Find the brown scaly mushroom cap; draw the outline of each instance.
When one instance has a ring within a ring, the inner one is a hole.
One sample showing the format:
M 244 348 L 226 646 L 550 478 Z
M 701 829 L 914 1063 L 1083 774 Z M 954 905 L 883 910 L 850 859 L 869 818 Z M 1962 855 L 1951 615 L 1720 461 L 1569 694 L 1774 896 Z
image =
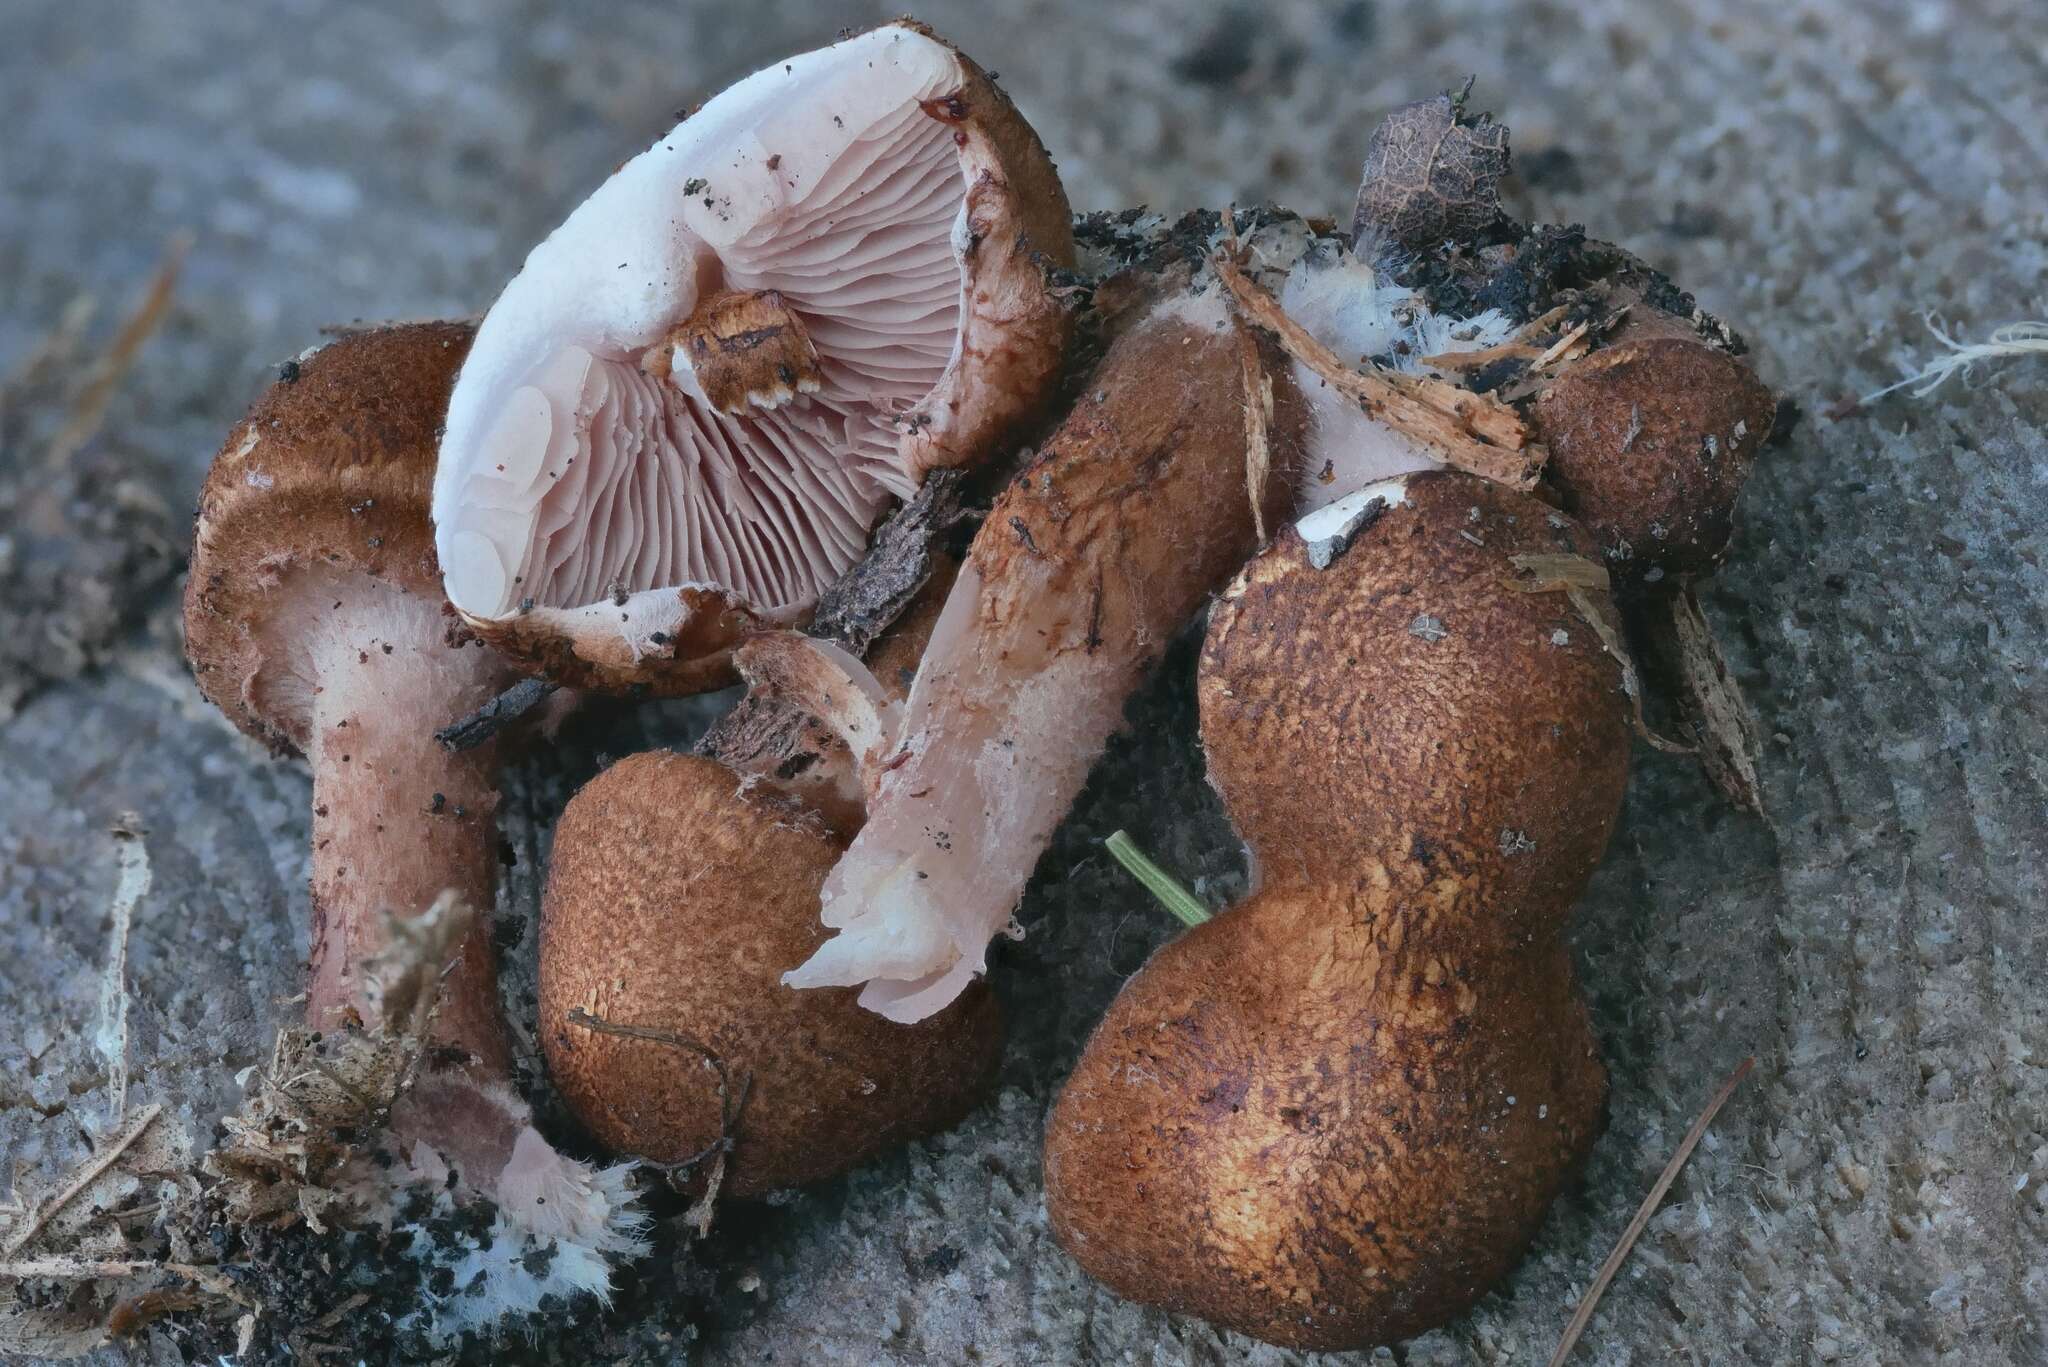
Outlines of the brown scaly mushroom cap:
M 744 1198 L 832 1176 L 904 1141 L 951 1126 L 983 1095 L 1001 1057 L 1002 1028 L 993 995 L 979 984 L 945 1011 L 915 1025 L 896 1025 L 858 1007 L 853 990 L 799 993 L 780 986 L 779 976 L 812 953 L 826 935 L 817 918 L 819 888 L 843 846 L 814 814 L 705 757 L 648 753 L 619 762 L 575 795 L 557 828 L 542 921 L 539 1033 L 553 1080 L 578 1116 L 606 1148 L 671 1164 L 708 1153 L 725 1136 L 733 1142 L 719 1191 Z M 701 1056 L 667 1042 L 598 1033 L 575 1024 L 568 1013 L 579 1007 L 605 1022 L 665 1032 L 702 1046 Z
M 1569 511 L 1593 532 L 1612 571 L 1631 582 L 1711 572 L 1723 558 L 1732 534 L 1736 503 L 1775 419 L 1775 397 L 1745 362 L 1666 316 L 1643 317 L 1618 339 L 1567 367 L 1556 382 L 1539 393 L 1531 413 L 1550 454 L 1545 476 Z
M 427 509 L 440 413 L 475 331 L 468 323 L 441 322 L 378 329 L 346 336 L 291 364 L 290 376 L 267 388 L 229 437 L 211 468 L 200 498 L 193 567 L 185 602 L 187 653 L 202 691 L 243 731 L 283 753 L 309 754 L 317 700 L 307 686 L 318 641 L 282 602 L 312 577 L 361 578 L 379 590 L 416 599 L 438 618 L 441 598 Z
M 1356 252 L 1403 278 L 1444 288 L 1440 301 L 1494 302 L 1528 324 L 1539 314 L 1556 325 L 1522 355 L 1538 354 L 1537 366 L 1508 388 L 1517 402 L 1535 395 L 1528 412 L 1549 454 L 1547 481 L 1573 516 L 1594 535 L 1621 589 L 1712 571 L 1726 550 L 1738 497 L 1775 417 L 1774 398 L 1742 359 L 1740 338 L 1654 269 L 1618 246 L 1587 238 L 1580 227 L 1524 227 L 1501 212 L 1499 190 L 1510 166 L 1508 128 L 1468 109 L 1467 88 L 1394 109 L 1371 136 L 1352 223 Z M 1370 446 L 1353 442 L 1349 448 L 1370 457 Z M 1488 325 L 1484 314 L 1458 326 Z M 1583 342 L 1564 336 L 1576 324 Z M 1565 352 L 1548 351 L 1554 334 Z
M 313 772 L 313 934 L 306 1017 L 316 1031 L 380 1022 L 368 961 L 384 947 L 388 916 L 421 916 L 448 890 L 483 917 L 494 903 L 498 741 L 458 754 L 437 746 L 432 731 L 489 699 L 515 675 L 445 610 L 427 514 L 438 422 L 473 330 L 466 324 L 431 323 L 381 328 L 345 337 L 300 360 L 229 434 L 201 494 L 185 614 L 187 652 L 202 691 L 240 728 L 280 751 L 305 755 Z M 479 920 L 443 980 L 429 1066 L 391 1117 L 401 1159 L 392 1176 L 458 1174 L 465 1190 L 491 1197 L 517 1232 L 579 1250 L 558 1263 L 570 1280 L 546 1289 L 604 1289 L 604 1255 L 636 1248 L 621 1174 L 594 1172 L 556 1153 L 532 1128 L 527 1107 L 513 1091 L 487 930 Z M 478 1304 L 520 1309 L 519 1297 L 493 1283 Z
M 327 1029 L 355 1002 L 351 976 L 383 911 L 422 912 L 446 885 L 487 908 L 492 866 L 470 867 L 465 855 L 494 829 L 496 753 L 490 749 L 416 775 L 436 727 L 488 699 L 514 675 L 443 613 L 427 509 L 438 415 L 474 332 L 466 323 L 431 323 L 379 329 L 342 338 L 295 363 L 295 377 L 272 384 L 228 437 L 202 490 L 185 605 L 186 651 L 202 691 L 241 729 L 280 752 L 306 756 L 315 771 L 315 927 L 309 1020 Z M 495 1011 L 490 957 L 478 945 L 448 986 L 442 1017 L 446 1029 L 501 1072 L 508 1062 Z M 378 835 L 410 845 L 402 858 L 373 857 L 368 847 Z M 405 820 L 386 823 L 383 814 L 402 810 Z
M 1399 1340 L 1461 1313 L 1513 1265 L 1600 1128 L 1605 1082 L 1561 932 L 1611 830 L 1624 786 L 1629 742 L 1618 667 L 1564 592 L 1520 592 L 1512 554 L 1587 554 L 1591 540 L 1537 500 L 1461 474 L 1430 472 L 1383 485 L 1309 515 L 1248 567 L 1213 614 L 1199 687 L 1211 776 L 1251 849 L 1260 885 L 1251 898 L 1162 948 L 1111 1004 L 1048 1119 L 1045 1154 L 1047 1206 L 1055 1236 L 1085 1269 L 1125 1297 L 1200 1316 L 1283 1346 L 1339 1351 Z
M 1456 472 L 1433 472 L 1373 485 L 1304 518 L 1245 568 L 1212 613 L 1198 682 L 1206 766 L 1237 831 L 1252 851 L 1286 852 L 1254 870 L 1259 883 L 1326 883 L 1362 860 L 1398 853 L 1428 865 L 1441 860 L 1543 916 L 1567 909 L 1603 855 L 1618 810 L 1630 742 L 1619 665 L 1563 591 L 1520 592 L 1511 556 L 1593 554 L 1586 532 L 1532 496 Z M 1273 757 L 1290 750 L 1321 756 L 1313 783 Z M 1347 573 L 1314 566 L 1340 556 Z
M 611 1148 L 669 1164 L 701 1159 L 687 1175 L 699 1188 L 710 1180 L 701 1163 L 724 1137 L 734 1142 L 719 1191 L 746 1196 L 826 1178 L 906 1139 L 952 1125 L 986 1089 L 1002 1051 L 1001 1019 L 985 987 L 916 1027 L 890 1024 L 859 1008 L 851 992 L 791 993 L 777 979 L 819 944 L 818 886 L 862 820 L 873 739 L 898 706 L 957 567 L 943 556 L 902 615 L 872 643 L 871 672 L 839 645 L 781 631 L 752 637 L 735 655 L 749 693 L 699 744 L 699 756 L 645 755 L 614 767 L 577 794 L 556 834 L 541 934 L 541 1041 L 560 1092 L 594 1135 Z M 664 1041 L 605 1033 L 570 1017 L 577 1006 L 606 1021 L 667 1032 Z M 673 1051 L 688 1039 L 717 1059 L 709 1077 L 674 1066 Z
M 1051 392 L 1070 325 L 1047 271 L 1073 264 L 1068 205 L 1044 148 L 1005 95 L 973 63 L 922 27 L 905 20 L 774 65 L 725 91 L 612 176 L 539 246 L 485 318 L 453 394 L 434 492 L 436 535 L 449 599 L 480 633 L 565 684 L 692 691 L 726 682 L 731 647 L 749 628 L 797 622 L 856 559 L 889 499 L 911 493 L 927 470 L 979 459 Z

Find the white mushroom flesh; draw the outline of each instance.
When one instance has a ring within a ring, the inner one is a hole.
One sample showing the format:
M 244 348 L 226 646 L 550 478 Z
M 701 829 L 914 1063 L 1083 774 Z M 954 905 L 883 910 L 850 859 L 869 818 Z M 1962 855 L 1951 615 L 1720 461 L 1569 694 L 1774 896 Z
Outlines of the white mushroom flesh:
M 1348 252 L 1311 255 L 1292 269 L 1278 295 L 1283 311 L 1348 364 L 1364 369 L 1371 357 L 1397 371 L 1433 373 L 1419 363 L 1424 357 L 1484 349 L 1505 341 L 1514 328 L 1504 314 L 1490 310 L 1466 319 L 1433 313 L 1421 299 Z M 1442 463 L 1428 447 L 1393 426 L 1368 415 L 1355 399 L 1332 387 L 1302 361 L 1291 362 L 1294 379 L 1307 400 L 1312 427 L 1308 459 L 1302 470 L 1297 513 L 1305 514 L 1378 480 L 1441 467 Z

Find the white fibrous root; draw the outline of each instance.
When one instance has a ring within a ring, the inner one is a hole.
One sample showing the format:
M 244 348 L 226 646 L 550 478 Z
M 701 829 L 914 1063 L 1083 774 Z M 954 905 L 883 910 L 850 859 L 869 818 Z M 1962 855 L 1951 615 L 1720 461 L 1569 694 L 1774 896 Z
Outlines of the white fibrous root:
M 1123 714 L 1123 705 L 1171 637 L 1254 549 L 1259 518 L 1276 523 L 1290 496 L 1299 413 L 1290 385 L 1278 404 L 1267 378 L 1274 361 L 1233 319 L 1221 289 L 1213 281 L 1160 303 L 1113 343 L 1079 403 L 1034 462 L 997 500 L 943 609 L 903 710 L 900 735 L 879 764 L 866 823 L 824 885 L 821 920 L 839 933 L 783 981 L 798 987 L 864 985 L 860 1003 L 895 1021 L 916 1022 L 943 1008 L 985 967 L 987 946 L 1008 924 L 1032 870 Z M 1246 495 L 1247 469 L 1263 471 L 1257 509 Z M 1273 448 L 1254 453 L 1246 448 L 1256 432 Z M 1246 403 L 1261 404 L 1260 422 L 1246 422 Z
M 466 936 L 473 912 L 452 898 L 403 924 L 369 971 L 378 984 L 367 1000 L 377 1019 L 367 1028 L 280 1030 L 268 1065 L 244 1070 L 244 1102 L 222 1122 L 226 1138 L 204 1161 L 224 1209 L 239 1222 L 268 1225 L 302 1220 L 317 1233 L 336 1223 L 411 1235 L 405 1253 L 422 1265 L 423 1276 L 414 1325 L 439 1342 L 541 1308 L 544 1297 L 584 1292 L 607 1299 L 612 1266 L 645 1252 L 646 1215 L 638 1208 L 631 1162 L 599 1167 L 560 1153 L 533 1127 L 531 1109 L 505 1082 L 434 1065 L 438 990 L 449 951 Z M 492 1206 L 487 1224 L 457 1212 L 481 1202 Z
M 542 1309 L 545 1298 L 586 1293 L 609 1305 L 612 1267 L 646 1253 L 648 1217 L 637 1207 L 630 1162 L 600 1167 L 563 1155 L 532 1127 L 530 1109 L 509 1087 L 459 1078 L 427 1082 L 401 1102 L 397 1122 L 416 1138 L 394 1150 L 392 1165 L 355 1164 L 359 1179 L 348 1192 L 367 1218 L 396 1232 L 417 1231 L 410 1250 L 433 1270 L 448 1268 L 447 1293 L 434 1292 L 435 1277 L 422 1277 L 421 1302 L 410 1323 L 439 1343 Z M 457 1206 L 481 1195 L 497 1207 L 489 1227 L 480 1234 L 429 1237 L 428 1225 L 446 1229 Z M 484 1162 L 479 1148 L 493 1149 Z

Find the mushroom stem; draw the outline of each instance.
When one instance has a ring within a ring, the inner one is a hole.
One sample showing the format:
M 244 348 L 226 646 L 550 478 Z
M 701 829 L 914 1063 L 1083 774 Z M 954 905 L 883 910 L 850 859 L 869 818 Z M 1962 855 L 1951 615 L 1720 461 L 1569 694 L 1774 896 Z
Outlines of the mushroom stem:
M 1245 405 L 1266 403 L 1257 375 L 1269 357 L 1248 368 L 1219 290 L 1173 294 L 1116 337 L 1079 402 L 1034 462 L 998 497 L 938 618 L 868 805 L 868 819 L 824 884 L 820 919 L 839 933 L 783 981 L 804 988 L 864 985 L 860 1004 L 897 1022 L 917 1022 L 948 1005 L 985 966 L 987 947 L 1010 919 L 1035 864 L 1123 716 L 1123 706 L 1172 636 L 1256 549 L 1259 517 L 1278 517 L 1294 474 L 1299 408 L 1290 390 L 1285 412 L 1261 415 L 1277 456 L 1249 449 Z M 1263 471 L 1258 512 L 1244 495 L 1248 468 Z
M 508 1075 L 510 1058 L 498 1011 L 494 969 L 485 922 L 494 894 L 497 744 L 451 752 L 429 739 L 435 722 L 479 707 L 505 683 L 505 667 L 484 650 L 448 645 L 437 605 L 367 579 L 335 590 L 306 658 L 314 692 L 308 754 L 313 772 L 313 935 L 307 1018 L 316 1030 L 341 1026 L 352 1010 L 370 1024 L 380 1021 L 379 1004 L 366 996 L 365 962 L 384 948 L 386 916 L 418 917 L 449 889 L 480 915 L 443 982 L 433 1039 L 469 1052 L 472 1070 L 495 1079 Z

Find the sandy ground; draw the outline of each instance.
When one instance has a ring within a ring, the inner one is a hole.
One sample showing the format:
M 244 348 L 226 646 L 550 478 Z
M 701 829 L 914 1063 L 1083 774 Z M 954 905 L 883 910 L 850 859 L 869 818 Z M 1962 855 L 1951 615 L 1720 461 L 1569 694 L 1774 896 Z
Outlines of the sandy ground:
M 1761 370 L 1807 413 L 1752 482 L 1735 557 L 1706 600 L 1763 724 L 1768 823 L 1730 813 L 1688 768 L 1642 750 L 1621 832 L 1580 913 L 1576 944 L 1614 1090 L 1610 1129 L 1523 1268 L 1471 1316 L 1400 1350 L 1409 1364 L 1539 1361 L 1684 1127 L 1737 1059 L 1761 1060 L 1608 1294 L 1580 1353 L 1582 1362 L 2038 1362 L 2045 1358 L 2048 1019 L 2048 722 L 2048 363 L 2019 362 L 1981 384 L 1831 422 L 1819 411 L 1929 356 L 1928 311 L 1968 335 L 2048 311 L 2048 32 L 2033 0 L 1576 0 L 1145 5 L 1026 0 L 986 7 L 946 0 L 921 13 L 995 69 L 1052 147 L 1078 208 L 1278 199 L 1310 212 L 1346 206 L 1367 132 L 1386 107 L 1477 75 L 1477 101 L 1513 125 L 1525 216 L 1580 222 L 1654 260 L 1750 335 Z M 31 1186 L 77 1158 L 107 1112 L 106 1068 L 89 1041 L 115 871 L 104 826 L 126 808 L 146 818 L 157 874 L 130 946 L 135 1089 L 202 1133 L 263 1047 L 304 952 L 306 779 L 228 732 L 182 673 L 173 610 L 184 514 L 219 437 L 266 378 L 334 321 L 472 313 L 590 185 L 688 106 L 759 64 L 890 12 L 873 4 L 614 4 L 599 18 L 535 3 L 10 3 L 0 17 L 0 372 L 12 371 L 82 293 L 99 299 L 102 339 L 178 232 L 194 241 L 173 310 L 86 450 L 42 474 L 48 416 L 13 414 L 0 531 L 1 687 L 0 800 L 0 1157 Z M 1099 854 L 1099 837 L 1124 825 L 1166 862 L 1228 889 L 1235 849 L 1199 779 L 1186 657 L 1151 691 L 1040 871 L 998 975 L 1014 1031 L 999 1095 L 955 1132 L 779 1205 L 731 1215 L 702 1362 L 1279 1363 L 1294 1357 L 1117 1301 L 1085 1280 L 1047 1236 L 1036 1155 L 1043 1115 L 1090 1022 L 1170 925 Z M 548 814 L 615 735 L 529 769 L 507 809 L 520 859 L 501 908 L 516 929 L 533 910 Z M 676 707 L 628 728 L 627 741 L 686 736 L 703 713 Z M 85 543 L 97 534 L 159 549 L 111 558 Z M 513 992 L 534 945 L 512 931 Z M 37 512 L 23 485 L 65 492 Z

